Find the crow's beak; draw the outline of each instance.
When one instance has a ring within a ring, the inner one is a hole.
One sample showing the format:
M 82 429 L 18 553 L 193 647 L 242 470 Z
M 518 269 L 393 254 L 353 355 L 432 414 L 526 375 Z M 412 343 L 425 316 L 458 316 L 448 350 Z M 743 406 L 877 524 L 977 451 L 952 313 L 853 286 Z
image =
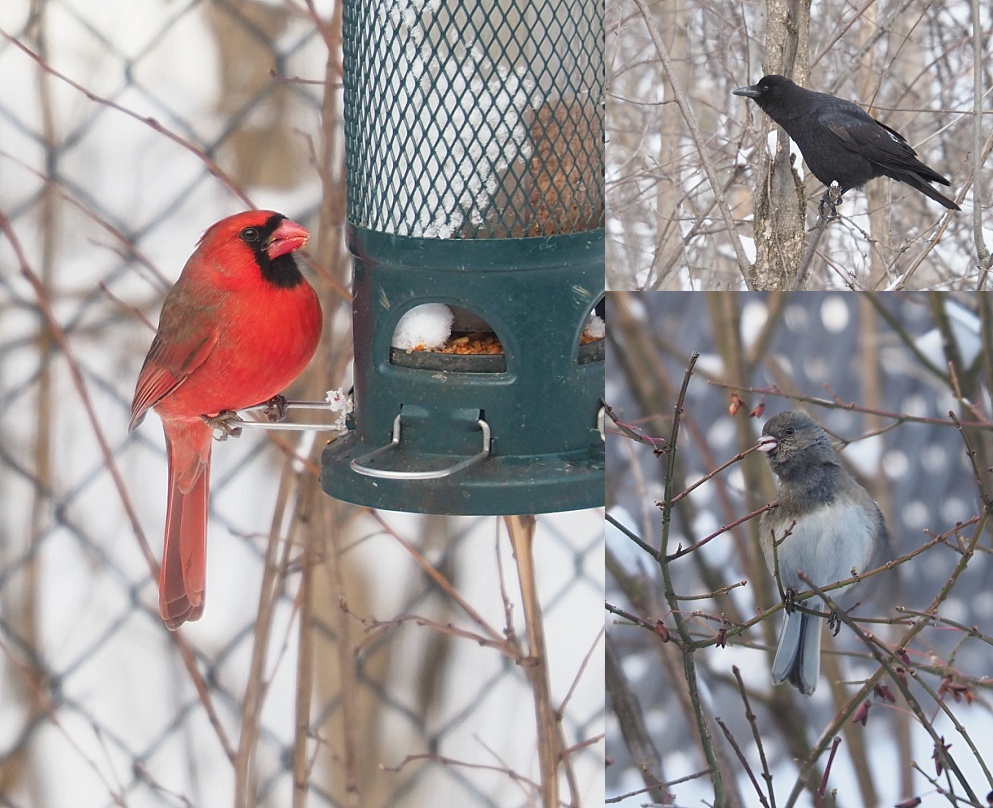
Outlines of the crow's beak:
M 736 89 L 733 91 L 733 95 L 755 98 L 761 94 L 760 86 L 756 85 L 754 86 L 749 86 Z

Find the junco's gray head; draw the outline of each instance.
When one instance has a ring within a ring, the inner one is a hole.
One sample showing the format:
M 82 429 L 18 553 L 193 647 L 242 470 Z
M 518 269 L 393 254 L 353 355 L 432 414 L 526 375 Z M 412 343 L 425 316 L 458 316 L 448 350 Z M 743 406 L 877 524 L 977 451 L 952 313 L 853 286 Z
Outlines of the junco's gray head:
M 787 411 L 774 416 L 764 426 L 758 443 L 760 451 L 767 453 L 773 470 L 781 480 L 791 479 L 802 474 L 812 466 L 839 465 L 837 457 L 826 432 L 803 411 Z

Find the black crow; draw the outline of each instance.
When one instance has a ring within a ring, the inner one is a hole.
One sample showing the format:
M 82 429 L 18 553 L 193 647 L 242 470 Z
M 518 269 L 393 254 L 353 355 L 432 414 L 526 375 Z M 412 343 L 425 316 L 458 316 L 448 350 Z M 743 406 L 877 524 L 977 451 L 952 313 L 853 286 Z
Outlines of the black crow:
M 949 181 L 916 158 L 916 154 L 901 134 L 877 121 L 856 105 L 846 100 L 800 87 L 789 79 L 778 75 L 767 75 L 758 84 L 733 90 L 733 94 L 752 98 L 767 115 L 783 128 L 799 148 L 810 171 L 826 186 L 838 183 L 837 201 L 849 189 L 862 187 L 871 178 L 886 176 L 909 185 L 949 209 L 960 210 L 959 206 L 930 186 L 929 181 L 949 186 Z M 822 216 L 826 204 L 835 212 L 827 192 L 820 205 Z

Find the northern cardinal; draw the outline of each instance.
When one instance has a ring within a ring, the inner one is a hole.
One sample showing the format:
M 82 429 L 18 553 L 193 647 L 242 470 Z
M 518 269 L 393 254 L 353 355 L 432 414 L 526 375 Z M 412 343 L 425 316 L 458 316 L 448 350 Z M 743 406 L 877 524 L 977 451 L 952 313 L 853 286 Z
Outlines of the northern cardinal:
M 199 620 L 204 610 L 206 533 L 209 475 L 213 427 L 203 419 L 268 401 L 292 382 L 304 369 L 316 351 L 322 329 L 322 312 L 317 295 L 298 269 L 292 253 L 306 244 L 310 235 L 303 227 L 272 211 L 247 211 L 222 220 L 208 228 L 164 302 L 157 331 L 140 373 L 132 404 L 129 432 L 134 430 L 152 407 L 162 419 L 168 455 L 168 498 L 159 599 L 160 614 L 170 630 L 175 630 L 187 620 Z

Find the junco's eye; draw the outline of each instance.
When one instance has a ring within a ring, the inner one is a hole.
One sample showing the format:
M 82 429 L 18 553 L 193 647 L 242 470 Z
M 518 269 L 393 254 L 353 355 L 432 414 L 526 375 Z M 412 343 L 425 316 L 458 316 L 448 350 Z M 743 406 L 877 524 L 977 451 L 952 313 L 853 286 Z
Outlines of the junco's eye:
M 792 436 L 796 433 L 794 432 L 796 431 L 794 427 L 788 427 L 785 431 L 786 436 Z

